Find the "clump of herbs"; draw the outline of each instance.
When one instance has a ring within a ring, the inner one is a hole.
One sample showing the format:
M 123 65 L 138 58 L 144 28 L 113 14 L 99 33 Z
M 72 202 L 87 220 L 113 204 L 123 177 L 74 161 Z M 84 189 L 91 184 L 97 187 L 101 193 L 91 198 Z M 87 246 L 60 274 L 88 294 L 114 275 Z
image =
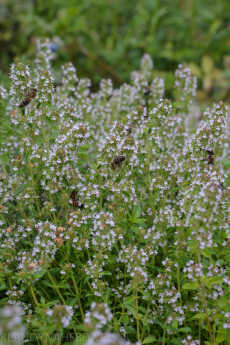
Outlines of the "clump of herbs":
M 186 66 L 180 65 L 175 74 L 175 87 L 172 100 L 164 97 L 164 80 L 155 74 L 151 59 L 147 54 L 142 58 L 140 70 L 132 73 L 130 83 L 114 89 L 111 80 L 102 80 L 99 91 L 91 93 L 89 79 L 79 79 L 72 64 L 63 66 L 61 81 L 56 82 L 51 69 L 53 55 L 49 41 L 38 42 L 37 59 L 33 67 L 19 63 L 11 67 L 9 89 L 0 87 L 1 106 L 0 187 L 0 291 L 2 309 L 0 317 L 7 317 L 6 332 L 10 332 L 11 307 L 23 312 L 22 318 L 27 329 L 25 337 L 27 344 L 91 344 L 159 344 L 212 345 L 228 343 L 230 308 L 230 269 L 230 209 L 228 108 L 223 104 L 216 104 L 205 110 L 194 131 L 188 131 L 186 124 L 196 89 L 196 80 Z

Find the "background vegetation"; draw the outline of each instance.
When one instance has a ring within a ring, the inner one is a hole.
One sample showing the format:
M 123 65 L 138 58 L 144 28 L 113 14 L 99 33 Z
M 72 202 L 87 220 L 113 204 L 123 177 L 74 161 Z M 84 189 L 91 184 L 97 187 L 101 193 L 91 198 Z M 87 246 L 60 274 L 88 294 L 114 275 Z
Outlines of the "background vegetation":
M 60 65 L 65 62 L 72 61 L 77 67 L 79 76 L 88 76 L 97 84 L 101 77 L 106 78 L 110 77 L 118 85 L 127 80 L 131 71 L 137 68 L 141 57 L 145 52 L 150 54 L 157 70 L 167 72 L 175 70 L 178 64 L 185 62 L 189 63 L 192 70 L 199 78 L 199 100 L 206 100 L 211 97 L 218 99 L 228 100 L 229 96 L 230 62 L 230 4 L 228 0 L 215 1 L 207 0 L 160 0 L 134 0 L 130 1 L 118 0 L 51 0 L 47 1 L 35 0 L 1 0 L 0 9 L 0 46 L 1 50 L 0 67 L 2 73 L 8 72 L 8 67 L 15 57 L 19 57 L 24 60 L 33 58 L 35 50 L 35 41 L 37 37 L 59 37 L 61 41 L 57 44 L 58 56 L 56 63 Z

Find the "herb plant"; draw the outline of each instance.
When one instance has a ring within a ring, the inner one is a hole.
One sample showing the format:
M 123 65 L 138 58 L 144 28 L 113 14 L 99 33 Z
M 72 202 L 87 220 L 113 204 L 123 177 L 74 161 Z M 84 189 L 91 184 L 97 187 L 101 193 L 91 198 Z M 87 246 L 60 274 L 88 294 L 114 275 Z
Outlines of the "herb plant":
M 194 129 L 187 126 L 187 119 L 191 115 L 191 105 L 196 94 L 196 80 L 186 66 L 180 65 L 176 71 L 173 93 L 165 97 L 164 82 L 155 72 L 149 55 L 142 56 L 140 70 L 132 72 L 130 83 L 121 85 L 118 89 L 113 88 L 111 80 L 102 80 L 98 92 L 92 92 L 89 79 L 79 79 L 71 62 L 63 67 L 61 81 L 55 80 L 52 70 L 52 52 L 49 41 L 39 42 L 36 62 L 30 67 L 19 62 L 11 66 L 10 88 L 0 87 L 1 136 L 0 143 L 0 294 L 1 298 L 0 323 L 0 335 L 6 337 L 11 331 L 10 323 L 16 312 L 19 316 L 16 325 L 22 339 L 25 331 L 21 323 L 26 326 L 25 340 L 27 344 L 104 344 L 111 345 L 120 344 L 203 345 L 228 344 L 230 324 L 230 240 L 229 109 L 222 102 L 202 111 Z M 7 341 L 11 344 L 16 338 L 9 336 Z

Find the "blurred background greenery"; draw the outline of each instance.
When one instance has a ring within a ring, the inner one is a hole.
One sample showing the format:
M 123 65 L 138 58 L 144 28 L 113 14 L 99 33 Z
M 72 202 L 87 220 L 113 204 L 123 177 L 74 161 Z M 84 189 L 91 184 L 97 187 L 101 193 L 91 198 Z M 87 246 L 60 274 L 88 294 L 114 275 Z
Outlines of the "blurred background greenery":
M 209 98 L 228 100 L 230 95 L 230 0 L 89 0 L 0 0 L 0 72 L 3 77 L 9 70 L 9 65 L 17 56 L 24 61 L 31 61 L 35 55 L 35 42 L 37 37 L 59 37 L 61 41 L 55 46 L 57 57 L 55 63 L 56 67 L 67 61 L 72 61 L 76 66 L 80 76 L 90 77 L 96 86 L 101 78 L 112 78 L 115 85 L 128 80 L 131 71 L 138 68 L 141 56 L 146 52 L 152 56 L 155 68 L 161 74 L 169 74 L 173 72 L 179 63 L 188 63 L 199 78 L 199 99 L 204 100 Z

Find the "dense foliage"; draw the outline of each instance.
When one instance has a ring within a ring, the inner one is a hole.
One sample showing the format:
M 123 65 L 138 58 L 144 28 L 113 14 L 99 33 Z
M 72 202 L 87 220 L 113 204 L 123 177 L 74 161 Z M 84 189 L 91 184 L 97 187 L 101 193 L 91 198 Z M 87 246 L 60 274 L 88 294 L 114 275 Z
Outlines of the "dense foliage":
M 62 344 L 66 343 L 94 345 L 109 345 L 134 343 L 141 344 L 227 345 L 229 341 L 230 279 L 230 209 L 229 205 L 230 185 L 228 110 L 224 104 L 215 104 L 197 116 L 191 103 L 196 91 L 196 80 L 186 66 L 179 65 L 174 78 L 174 91 L 169 99 L 164 97 L 164 80 L 155 75 L 151 58 L 146 54 L 142 57 L 140 70 L 132 72 L 130 82 L 114 89 L 111 80 L 101 80 L 99 92 L 91 92 L 89 79 L 79 79 L 72 64 L 63 65 L 61 82 L 57 84 L 51 72 L 52 53 L 49 42 L 38 42 L 38 52 L 33 67 L 19 63 L 11 67 L 9 90 L 1 85 L 0 92 L 1 137 L 0 156 L 0 304 L 0 335 L 7 336 L 7 344 L 15 344 L 15 338 L 23 340 L 24 334 L 28 344 Z
M 58 64 L 72 61 L 79 70 L 80 76 L 90 77 L 95 82 L 99 82 L 102 77 L 111 78 L 118 85 L 127 80 L 131 71 L 137 68 L 140 58 L 145 51 L 154 59 L 156 69 L 164 71 L 173 71 L 179 63 L 188 62 L 192 64 L 192 68 L 199 78 L 202 92 L 200 98 L 214 96 L 228 99 L 229 95 L 230 67 L 230 58 L 229 54 L 230 42 L 230 4 L 229 0 L 214 1 L 210 0 L 135 0 L 129 1 L 125 0 L 51 0 L 47 1 L 35 0 L 0 0 L 0 46 L 1 50 L 0 63 L 0 69 L 6 70 L 14 57 L 19 56 L 25 58 L 29 56 L 31 60 L 34 56 L 35 37 L 59 37 L 62 41 L 57 45 L 58 53 Z

